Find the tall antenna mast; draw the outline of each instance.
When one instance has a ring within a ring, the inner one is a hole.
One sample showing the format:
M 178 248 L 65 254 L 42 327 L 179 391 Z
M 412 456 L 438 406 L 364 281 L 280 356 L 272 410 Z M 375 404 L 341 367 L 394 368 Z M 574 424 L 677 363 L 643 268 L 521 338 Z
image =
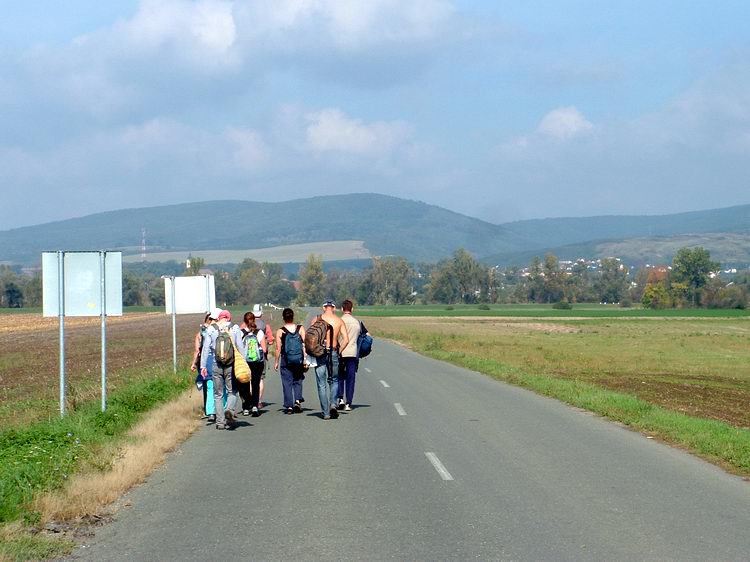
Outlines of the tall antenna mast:
M 142 226 L 141 232 L 142 236 L 141 251 L 141 260 L 145 262 L 146 256 L 146 228 Z

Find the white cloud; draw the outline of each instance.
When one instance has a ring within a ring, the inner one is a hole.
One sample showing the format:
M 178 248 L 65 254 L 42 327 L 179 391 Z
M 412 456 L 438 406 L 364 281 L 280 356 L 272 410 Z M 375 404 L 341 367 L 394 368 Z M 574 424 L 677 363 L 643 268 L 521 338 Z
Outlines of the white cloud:
M 412 130 L 407 123 L 401 121 L 389 122 L 376 122 L 368 125 L 359 120 L 347 117 L 343 112 L 337 109 L 326 109 L 318 112 L 307 113 L 306 118 L 309 123 L 306 130 L 306 138 L 311 149 L 316 152 L 336 151 L 364 155 L 378 155 L 387 154 L 409 139 Z
M 593 129 L 593 124 L 585 118 L 581 112 L 574 106 L 568 106 L 555 109 L 546 114 L 541 121 L 537 129 L 538 133 L 545 136 L 560 140 L 566 140 L 590 131 Z

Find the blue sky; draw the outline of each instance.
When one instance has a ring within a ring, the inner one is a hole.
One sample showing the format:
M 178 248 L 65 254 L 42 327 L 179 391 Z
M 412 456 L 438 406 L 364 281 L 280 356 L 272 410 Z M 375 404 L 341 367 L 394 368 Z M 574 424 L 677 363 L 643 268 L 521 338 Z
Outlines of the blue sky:
M 223 198 L 278 200 L 324 194 L 372 191 L 425 201 L 497 223 L 534 217 L 665 213 L 750 203 L 750 3 L 735 1 L 536 2 L 433 0 L 176 0 L 31 2 L 0 2 L 0 188 L 4 193 L 3 229 L 114 209 Z

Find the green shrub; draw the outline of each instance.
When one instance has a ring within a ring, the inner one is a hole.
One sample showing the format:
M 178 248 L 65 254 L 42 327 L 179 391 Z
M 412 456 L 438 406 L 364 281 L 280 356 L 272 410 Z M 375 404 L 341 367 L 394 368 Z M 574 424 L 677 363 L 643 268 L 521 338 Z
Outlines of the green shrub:
M 570 310 L 572 309 L 572 305 L 567 301 L 560 301 L 553 304 L 551 308 L 558 310 Z

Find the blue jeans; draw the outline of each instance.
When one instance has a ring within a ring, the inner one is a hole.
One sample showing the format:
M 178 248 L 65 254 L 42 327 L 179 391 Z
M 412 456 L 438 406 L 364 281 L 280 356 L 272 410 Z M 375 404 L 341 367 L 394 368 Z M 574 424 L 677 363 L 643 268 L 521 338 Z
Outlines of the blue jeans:
M 331 352 L 330 363 L 327 356 L 316 358 L 318 365 L 315 369 L 316 379 L 321 407 L 324 416 L 329 414 L 331 408 L 335 406 L 335 401 L 338 394 L 338 364 L 339 360 L 337 351 Z
M 235 404 L 237 397 L 237 389 L 233 387 L 232 383 L 233 375 L 233 366 L 223 367 L 214 362 L 212 375 L 214 390 L 214 398 L 216 414 L 216 424 L 225 424 L 226 420 L 225 415 L 225 409 L 230 410 L 234 413 Z M 224 393 L 226 389 L 227 400 L 224 404 Z

